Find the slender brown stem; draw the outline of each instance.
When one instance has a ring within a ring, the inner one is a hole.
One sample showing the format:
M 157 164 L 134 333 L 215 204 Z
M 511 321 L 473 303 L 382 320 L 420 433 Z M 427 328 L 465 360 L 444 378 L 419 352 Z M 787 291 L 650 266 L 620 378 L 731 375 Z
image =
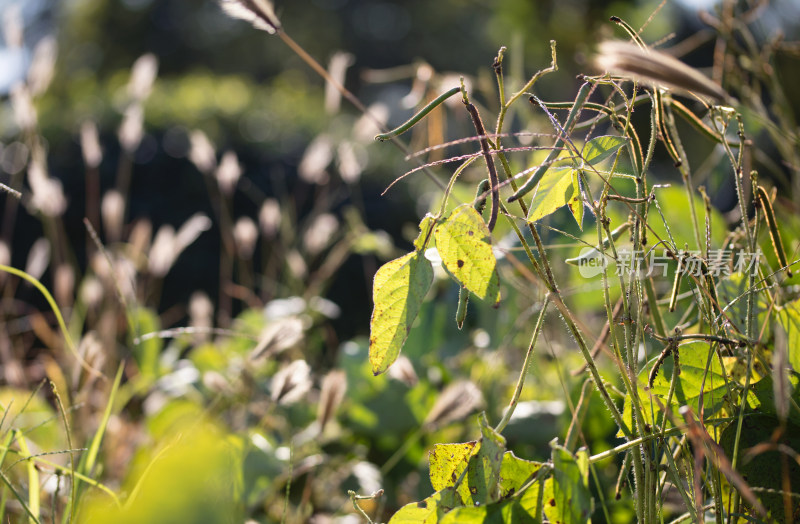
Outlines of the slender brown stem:
M 490 151 L 485 129 L 477 109 L 472 103 L 465 103 L 466 107 L 472 119 L 473 124 L 480 139 L 481 148 L 488 169 L 491 186 L 492 202 L 490 217 L 487 225 L 489 230 L 493 231 L 497 220 L 499 205 L 499 182 L 496 168 Z

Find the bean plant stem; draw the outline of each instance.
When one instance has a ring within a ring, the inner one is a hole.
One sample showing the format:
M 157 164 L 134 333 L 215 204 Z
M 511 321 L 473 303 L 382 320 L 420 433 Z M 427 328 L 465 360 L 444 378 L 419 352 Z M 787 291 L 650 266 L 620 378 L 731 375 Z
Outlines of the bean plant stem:
M 536 342 L 541 331 L 547 307 L 549 303 L 549 294 L 546 295 L 541 307 L 540 313 L 533 331 L 531 339 L 515 389 L 511 400 L 501 420 L 495 428 L 496 433 L 501 433 L 505 428 L 510 420 L 517 405 L 523 388 L 526 376 L 529 372 Z

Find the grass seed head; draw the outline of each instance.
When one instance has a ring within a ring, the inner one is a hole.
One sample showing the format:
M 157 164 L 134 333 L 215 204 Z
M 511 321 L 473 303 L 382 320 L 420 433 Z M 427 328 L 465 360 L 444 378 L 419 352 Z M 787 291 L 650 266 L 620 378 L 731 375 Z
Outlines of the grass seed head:
M 229 16 L 249 22 L 257 29 L 265 31 L 270 34 L 274 34 L 281 30 L 281 25 L 274 11 L 274 8 L 271 2 L 267 0 L 221 0 L 220 4 L 222 8 Z
M 659 51 L 643 49 L 635 44 L 619 41 L 604 41 L 598 47 L 598 54 L 595 58 L 595 65 L 600 69 L 621 77 L 642 82 L 656 88 L 664 87 L 705 96 L 716 101 L 727 101 L 730 97 L 721 87 L 698 71 L 670 55 Z

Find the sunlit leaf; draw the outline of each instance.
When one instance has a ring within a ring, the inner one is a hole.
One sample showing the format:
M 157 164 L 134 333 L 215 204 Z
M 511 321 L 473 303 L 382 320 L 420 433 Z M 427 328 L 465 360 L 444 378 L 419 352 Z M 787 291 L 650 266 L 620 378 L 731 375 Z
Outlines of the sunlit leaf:
M 479 418 L 482 436 L 480 440 L 457 444 L 436 444 L 430 454 L 430 478 L 432 486 L 438 491 L 453 486 L 462 478 L 457 488 L 457 501 L 462 505 L 472 506 L 476 504 L 484 505 L 497 501 L 500 496 L 499 485 L 501 466 L 505 449 L 505 439 L 489 426 L 484 413 Z
M 568 204 L 573 197 L 575 189 L 573 183 L 575 176 L 575 169 L 571 167 L 564 168 L 552 168 L 548 170 L 542 178 L 537 187 L 536 192 L 531 203 L 530 209 L 527 217 L 529 222 L 535 222 L 551 214 L 560 208 Z
M 425 242 L 429 239 L 430 235 L 430 231 L 431 227 L 435 224 L 434 217 L 428 213 L 422 220 L 419 225 L 420 233 L 413 243 L 417 251 L 421 251 L 425 246 Z
M 374 308 L 371 321 L 371 329 L 369 358 L 374 375 L 382 373 L 396 360 L 426 294 L 432 283 L 433 273 L 431 263 L 420 253 L 415 251 L 385 264 L 375 273 L 373 292 Z
M 505 439 L 488 424 L 485 413 L 482 413 L 479 417 L 482 436 L 480 448 L 471 459 L 467 473 L 467 480 L 473 503 L 486 504 L 499 500 L 499 490 L 498 485 L 505 446 Z
M 443 524 L 536 524 L 540 522 L 536 516 L 536 512 L 526 509 L 520 500 L 512 499 L 485 506 L 461 507 L 455 509 L 446 515 L 439 523 Z
M 578 226 L 582 231 L 582 223 L 584 212 L 583 194 L 580 190 L 580 171 L 576 170 L 573 170 L 572 186 L 573 186 L 571 198 L 568 200 L 567 205 Z
M 718 358 L 712 353 L 709 363 L 709 343 L 702 341 L 697 341 L 679 345 L 679 361 L 680 371 L 676 379 L 675 388 L 670 409 L 676 413 L 680 406 L 687 405 L 698 413 L 702 393 L 704 417 L 708 418 L 718 412 L 729 400 L 728 395 L 729 391 Z M 654 357 L 643 368 L 638 379 L 638 394 L 641 402 L 643 419 L 646 424 L 652 425 L 663 420 L 662 406 L 666 405 L 674 368 L 674 356 L 668 356 L 663 361 L 653 382 L 653 387 L 648 389 L 649 375 L 658 358 Z M 633 428 L 633 423 L 630 396 L 626 395 L 623 413 L 623 419 L 629 428 Z M 616 436 L 624 436 L 620 430 Z M 656 421 L 652 420 L 655 413 Z
M 481 441 L 471 441 L 463 443 L 443 444 L 435 444 L 429 455 L 429 473 L 431 484 L 436 491 L 440 491 L 447 487 L 454 487 L 468 466 L 470 458 L 477 452 L 481 445 Z M 463 482 L 457 487 L 461 502 L 471 498 L 467 482 Z
M 434 234 L 438 251 L 445 268 L 460 284 L 481 299 L 496 303 L 500 300 L 499 281 L 496 269 L 497 262 L 492 250 L 490 233 L 482 217 L 470 204 L 465 204 L 454 209 L 447 219 L 436 227 Z
M 538 473 L 542 466 L 540 462 L 529 461 L 516 457 L 512 451 L 507 451 L 503 457 L 500 473 L 500 494 L 501 498 L 511 497 L 516 493 L 529 481 Z
M 544 484 L 544 513 L 551 522 L 558 522 L 564 524 L 585 524 L 591 516 L 593 504 L 591 494 L 588 488 L 588 478 L 589 470 L 588 453 L 584 450 L 579 450 L 574 456 L 562 448 L 553 448 L 553 470 L 552 477 Z
M 748 276 L 742 273 L 733 273 L 727 278 L 722 279 L 716 284 L 719 303 L 724 310 L 726 320 L 732 323 L 742 333 L 746 332 L 748 298 L 750 294 L 747 289 L 749 282 Z M 763 325 L 767 312 L 770 308 L 768 300 L 764 293 L 756 292 L 754 303 L 754 320 L 759 327 Z M 733 261 L 735 263 L 740 255 L 738 252 L 734 254 Z M 770 332 L 766 331 L 763 336 L 768 338 Z
M 600 136 L 594 138 L 587 142 L 583 150 L 582 155 L 585 162 L 589 164 L 596 164 L 610 157 L 620 149 L 624 145 L 627 143 L 627 139 L 617 136 Z
M 699 396 L 703 393 L 704 415 L 709 416 L 720 408 L 724 395 L 728 392 L 722 369 L 716 355 L 710 353 L 711 349 L 707 342 L 699 341 L 679 345 L 679 357 L 680 373 L 677 378 L 675 387 L 674 400 L 681 405 L 688 405 L 695 410 L 699 409 Z M 673 372 L 674 361 L 672 357 L 667 357 L 653 383 L 652 392 L 663 398 L 667 397 Z
M 445 514 L 454 508 L 456 496 L 454 488 L 446 488 L 443 490 L 435 493 L 429 497 L 421 501 L 407 504 L 394 514 L 388 524 L 433 524 L 438 523 Z

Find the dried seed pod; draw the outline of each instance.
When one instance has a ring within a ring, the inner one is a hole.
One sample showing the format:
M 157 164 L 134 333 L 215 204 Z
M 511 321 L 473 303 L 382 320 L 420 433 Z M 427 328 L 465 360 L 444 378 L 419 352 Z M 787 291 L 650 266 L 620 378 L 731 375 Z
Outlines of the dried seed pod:
M 770 199 L 765 189 L 761 186 L 756 186 L 757 195 L 761 208 L 764 213 L 770 233 L 770 237 L 779 263 L 785 270 L 787 277 L 792 277 L 792 272 L 788 267 L 788 260 L 782 244 L 782 241 Z

